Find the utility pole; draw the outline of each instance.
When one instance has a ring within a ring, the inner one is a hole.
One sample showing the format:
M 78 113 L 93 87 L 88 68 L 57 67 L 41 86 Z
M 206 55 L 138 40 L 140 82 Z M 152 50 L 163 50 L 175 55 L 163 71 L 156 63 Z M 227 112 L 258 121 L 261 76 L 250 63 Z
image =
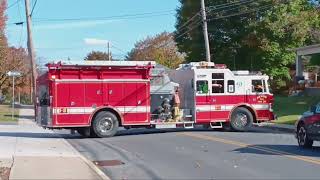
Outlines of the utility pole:
M 206 53 L 206 60 L 209 62 L 211 62 L 210 48 L 208 34 L 207 28 L 207 24 L 206 13 L 205 4 L 204 0 L 201 0 L 201 12 L 203 24 L 203 31 L 205 43 Z
M 14 119 L 14 115 L 15 103 L 15 76 L 12 76 L 12 82 L 13 80 L 12 84 L 13 83 L 12 87 L 13 85 L 12 90 L 12 121 Z
M 108 52 L 108 60 L 111 61 L 110 48 L 110 43 L 109 40 L 107 44 Z
M 29 0 L 25 0 L 25 4 L 26 20 L 27 25 L 28 41 L 27 43 L 28 47 L 28 53 L 31 64 L 32 74 L 32 99 L 34 104 L 34 108 L 36 112 L 36 80 L 37 74 L 35 58 L 35 53 L 34 49 L 32 33 L 31 20 L 30 8 L 30 4 Z

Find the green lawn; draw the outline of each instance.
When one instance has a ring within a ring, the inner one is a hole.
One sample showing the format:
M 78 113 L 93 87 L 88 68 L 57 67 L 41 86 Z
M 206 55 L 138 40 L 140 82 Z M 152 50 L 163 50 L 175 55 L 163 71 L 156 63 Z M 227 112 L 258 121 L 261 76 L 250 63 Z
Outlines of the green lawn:
M 14 122 L 18 120 L 18 111 L 19 113 L 18 109 L 15 109 L 15 116 L 13 120 L 12 117 L 12 113 L 11 106 L 7 105 L 0 105 L 0 122 L 7 122 L 12 121 L 10 122 L 14 121 Z
M 275 96 L 275 101 L 273 109 L 278 117 L 278 119 L 273 122 L 280 124 L 294 124 L 298 118 L 301 114 L 309 109 L 311 105 L 315 103 L 320 102 L 320 97 L 293 97 Z

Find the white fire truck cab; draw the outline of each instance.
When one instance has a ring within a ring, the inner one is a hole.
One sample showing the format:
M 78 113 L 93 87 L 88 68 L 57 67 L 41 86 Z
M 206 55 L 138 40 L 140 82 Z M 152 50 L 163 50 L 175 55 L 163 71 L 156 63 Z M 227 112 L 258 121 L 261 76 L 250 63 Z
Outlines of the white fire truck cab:
M 202 124 L 214 128 L 220 128 L 226 125 L 231 125 L 232 128 L 239 131 L 247 130 L 252 124 L 265 121 L 273 120 L 274 116 L 272 108 L 273 98 L 268 85 L 268 81 L 269 77 L 265 75 L 249 73 L 249 71 L 235 71 L 233 72 L 224 65 L 215 65 L 214 63 L 202 62 L 194 62 L 182 65 L 175 71 L 170 74 L 173 81 L 179 84 L 179 90 L 181 102 L 180 109 L 190 109 L 192 113 L 193 119 L 196 124 Z

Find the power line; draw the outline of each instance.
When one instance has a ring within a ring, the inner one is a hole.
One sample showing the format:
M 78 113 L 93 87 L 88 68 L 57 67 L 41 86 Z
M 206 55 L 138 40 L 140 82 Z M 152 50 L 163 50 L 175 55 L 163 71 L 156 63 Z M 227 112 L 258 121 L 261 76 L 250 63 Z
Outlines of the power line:
M 190 18 L 189 19 L 189 20 L 184 23 L 184 24 L 179 27 L 178 27 L 177 31 L 179 31 L 183 29 L 185 28 L 183 27 L 185 27 L 192 21 L 197 17 L 199 17 L 200 13 L 200 11 L 198 12 L 193 16 Z
M 82 18 L 66 19 L 34 19 L 33 23 L 34 22 L 53 22 L 57 22 L 74 21 L 96 21 L 113 20 L 127 20 L 140 19 L 144 19 L 148 18 L 161 16 L 174 15 L 173 13 L 168 13 L 154 14 L 150 14 L 149 12 L 149 15 L 141 15 L 143 14 L 135 15 L 121 15 L 117 16 L 101 17 Z M 8 23 L 8 25 L 12 25 L 14 24 L 16 25 L 26 23 L 24 22 L 18 22 L 14 23 Z
M 118 50 L 119 51 L 124 53 L 128 53 L 126 52 L 120 48 L 118 48 L 118 47 L 113 45 L 113 43 L 111 43 L 111 47 Z
M 227 12 L 232 10 L 236 10 L 240 8 L 239 6 L 241 5 L 236 5 L 238 6 L 230 6 L 230 8 L 221 10 L 219 11 L 214 11 L 213 13 L 213 10 L 207 11 L 209 12 L 207 13 L 212 15 L 213 14 L 211 13 L 216 14 L 223 12 Z M 251 4 L 246 4 L 249 5 Z
M 34 4 L 33 5 L 32 10 L 30 16 L 32 17 L 34 9 L 37 3 L 37 0 L 35 0 Z
M 246 14 L 254 12 L 272 7 L 272 5 L 264 5 L 266 6 L 262 6 L 258 8 L 251 10 L 238 13 L 235 13 L 224 16 L 213 18 L 208 19 L 208 21 L 220 19 L 222 19 L 235 16 Z M 201 24 L 201 21 L 198 22 L 198 23 L 193 26 L 188 30 L 175 37 L 177 39 L 181 38 L 182 37 L 186 34 L 190 32 L 196 28 Z M 163 47 L 162 45 L 161 47 Z
M 173 10 L 165 10 L 167 11 L 150 12 L 142 13 L 130 14 L 118 15 L 103 17 L 92 17 L 74 18 L 70 18 L 52 19 L 33 19 L 36 20 L 38 22 L 48 22 L 65 21 L 83 21 L 100 20 L 112 19 L 119 18 L 137 18 L 152 17 L 152 15 L 165 15 L 172 14 Z
M 213 15 L 218 15 L 220 13 L 225 13 L 232 10 L 236 10 L 239 9 L 239 6 L 234 6 L 236 7 L 232 7 L 227 9 L 212 13 L 210 12 L 207 13 L 212 16 Z
M 210 11 L 214 10 L 218 10 L 230 7 L 237 6 L 241 6 L 239 5 L 250 3 L 258 1 L 256 0 L 242 0 L 244 1 L 239 1 L 230 3 L 226 3 L 217 5 L 209 6 L 205 9 L 208 9 Z
M 226 18 L 240 15 L 247 14 L 261 10 L 270 8 L 271 7 L 273 6 L 271 5 L 264 5 L 266 6 L 262 6 L 258 8 L 247 11 L 236 13 L 227 15 L 214 18 L 207 19 L 210 21 L 213 20 L 222 19 Z
M 16 0 L 15 2 L 8 6 L 5 10 L 5 11 L 16 5 L 18 3 L 20 3 L 18 2 L 22 0 Z
M 190 32 L 196 28 L 200 26 L 198 25 L 201 25 L 202 21 L 200 19 L 196 24 L 191 27 L 190 26 L 189 24 L 189 29 L 183 33 L 179 34 L 176 35 L 179 35 L 174 38 L 177 39 L 178 39 L 182 37 L 186 34 Z M 157 47 L 156 48 L 158 49 L 166 46 L 170 44 L 171 43 L 170 41 L 166 43 Z M 191 23 L 194 24 L 194 23 L 195 22 Z

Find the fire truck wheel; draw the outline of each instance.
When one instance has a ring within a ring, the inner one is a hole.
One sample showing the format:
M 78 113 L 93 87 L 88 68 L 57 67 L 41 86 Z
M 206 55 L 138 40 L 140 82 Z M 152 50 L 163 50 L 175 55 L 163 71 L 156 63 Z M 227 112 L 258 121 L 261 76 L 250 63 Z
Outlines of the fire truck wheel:
M 118 129 L 119 125 L 118 119 L 117 118 L 113 113 L 105 111 L 102 111 L 97 114 L 92 124 L 92 127 L 95 134 L 99 137 L 111 137 L 115 135 Z
M 242 107 L 238 108 L 236 108 L 233 112 L 231 116 L 231 120 L 230 124 L 232 129 L 236 131 L 245 131 L 252 126 L 253 120 L 253 116 L 251 112 L 247 109 Z

